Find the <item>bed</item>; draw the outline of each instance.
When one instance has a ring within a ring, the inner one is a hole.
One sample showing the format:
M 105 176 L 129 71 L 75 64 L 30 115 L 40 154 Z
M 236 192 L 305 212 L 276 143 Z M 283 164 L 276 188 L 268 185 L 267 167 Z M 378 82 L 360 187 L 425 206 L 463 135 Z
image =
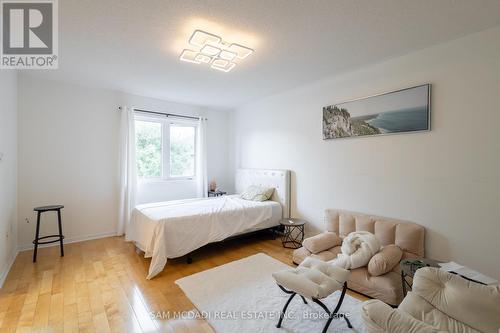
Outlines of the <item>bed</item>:
M 130 225 L 127 231 L 127 239 L 134 242 L 137 248 L 144 252 L 145 258 L 152 258 L 148 272 L 147 279 L 151 279 L 163 270 L 169 258 L 175 258 L 184 256 L 201 247 L 210 243 L 217 242 L 236 236 L 278 226 L 280 219 L 290 217 L 290 172 L 285 170 L 240 169 L 236 173 L 235 183 L 236 195 L 208 198 L 181 200 L 139 205 L 133 210 Z M 275 190 L 270 200 L 263 202 L 256 202 L 241 199 L 239 195 L 250 185 L 272 186 Z

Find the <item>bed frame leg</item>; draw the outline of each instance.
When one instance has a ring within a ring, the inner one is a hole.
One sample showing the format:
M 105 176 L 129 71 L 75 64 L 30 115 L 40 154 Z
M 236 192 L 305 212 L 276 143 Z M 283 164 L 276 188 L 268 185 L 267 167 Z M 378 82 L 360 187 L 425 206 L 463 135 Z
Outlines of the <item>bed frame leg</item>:
M 188 254 L 186 258 L 186 262 L 187 264 L 191 264 L 193 261 L 192 257 Z
M 279 228 L 275 227 L 271 229 L 271 232 L 272 240 L 276 240 L 278 236 L 278 229 Z

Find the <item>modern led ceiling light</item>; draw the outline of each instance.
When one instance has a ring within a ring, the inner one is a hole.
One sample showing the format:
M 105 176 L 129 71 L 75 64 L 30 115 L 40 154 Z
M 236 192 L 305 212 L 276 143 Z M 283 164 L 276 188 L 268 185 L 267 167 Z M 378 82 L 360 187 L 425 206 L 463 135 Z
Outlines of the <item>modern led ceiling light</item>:
M 217 56 L 221 51 L 221 49 L 215 47 L 210 45 L 206 45 L 199 51 L 203 54 L 205 54 L 211 56 Z
M 224 72 L 228 72 L 233 69 L 236 65 L 236 64 L 227 60 L 221 59 L 220 58 L 212 61 L 212 63 L 211 68 L 219 70 Z
M 228 43 L 223 41 L 221 37 L 211 34 L 201 30 L 195 30 L 189 39 L 190 48 L 183 50 L 179 58 L 183 61 L 199 64 L 203 63 L 210 64 L 211 68 L 225 72 L 231 71 L 236 65 L 238 61 L 246 58 L 254 52 L 253 49 L 234 43 Z

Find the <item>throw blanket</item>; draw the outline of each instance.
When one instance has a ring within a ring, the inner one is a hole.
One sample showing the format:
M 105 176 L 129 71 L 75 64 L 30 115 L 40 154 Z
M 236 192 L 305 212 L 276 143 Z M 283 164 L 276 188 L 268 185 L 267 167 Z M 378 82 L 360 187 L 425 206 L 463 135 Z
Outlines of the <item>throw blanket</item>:
M 336 259 L 331 260 L 330 263 L 344 268 L 345 269 L 353 269 L 366 266 L 370 260 L 380 249 L 380 243 L 372 233 L 365 231 L 351 232 L 347 237 L 344 238 L 341 248 L 341 252 Z

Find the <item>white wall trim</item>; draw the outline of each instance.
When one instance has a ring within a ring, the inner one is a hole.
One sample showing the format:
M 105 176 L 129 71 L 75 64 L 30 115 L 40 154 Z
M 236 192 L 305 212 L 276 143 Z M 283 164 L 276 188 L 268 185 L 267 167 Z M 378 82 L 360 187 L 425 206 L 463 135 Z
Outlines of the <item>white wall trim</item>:
M 111 232 L 107 232 L 89 235 L 80 236 L 67 238 L 64 239 L 64 244 L 76 243 L 90 240 L 104 238 L 109 237 L 118 236 L 116 232 L 117 231 L 109 231 Z M 24 251 L 33 250 L 33 244 L 31 243 L 29 244 L 25 244 L 18 247 L 18 251 L 20 252 Z M 42 248 L 54 246 L 59 246 L 59 242 L 55 243 L 41 245 L 37 248 Z
M 5 268 L 0 274 L 0 288 L 3 288 L 3 286 L 7 277 L 8 273 L 9 273 L 12 266 L 19 252 L 20 251 L 16 251 L 12 257 L 10 259 L 5 267 Z

